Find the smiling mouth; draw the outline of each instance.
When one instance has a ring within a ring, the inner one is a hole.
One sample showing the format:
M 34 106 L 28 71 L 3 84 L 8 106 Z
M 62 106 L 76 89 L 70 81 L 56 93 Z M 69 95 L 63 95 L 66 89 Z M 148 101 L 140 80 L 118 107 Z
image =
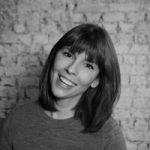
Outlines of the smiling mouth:
M 59 74 L 59 78 L 61 82 L 68 86 L 73 87 L 77 85 L 78 84 L 76 84 L 65 77 L 64 77 L 60 75 Z

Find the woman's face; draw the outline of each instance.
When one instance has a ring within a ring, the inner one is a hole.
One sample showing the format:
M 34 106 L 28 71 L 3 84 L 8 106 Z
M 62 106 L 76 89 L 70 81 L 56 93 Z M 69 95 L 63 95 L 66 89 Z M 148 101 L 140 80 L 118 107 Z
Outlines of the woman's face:
M 94 63 L 87 61 L 85 52 L 84 52 L 80 54 L 77 53 L 73 54 L 71 52 L 70 53 L 68 48 L 64 48 L 57 53 L 54 63 L 53 68 L 51 72 L 51 86 L 53 94 L 60 99 L 74 99 L 79 100 L 82 94 L 91 86 L 91 88 L 95 88 L 99 83 L 99 78 L 98 80 L 97 76 L 99 72 L 98 66 Z

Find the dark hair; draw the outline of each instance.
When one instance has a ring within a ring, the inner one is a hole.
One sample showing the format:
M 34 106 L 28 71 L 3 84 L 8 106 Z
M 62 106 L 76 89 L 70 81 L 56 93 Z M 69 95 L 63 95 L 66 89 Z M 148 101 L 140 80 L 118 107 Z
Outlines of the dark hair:
M 75 107 L 75 113 L 74 117 L 79 119 L 84 127 L 83 131 L 84 133 L 91 132 L 97 132 L 103 126 L 107 119 L 111 116 L 113 109 L 114 102 L 119 99 L 121 86 L 120 71 L 117 56 L 112 42 L 106 30 L 96 25 L 92 24 L 82 24 L 74 28 L 69 31 L 55 44 L 50 53 L 47 60 L 41 76 L 40 83 L 40 93 L 39 100 L 44 109 L 51 111 L 57 111 L 54 105 L 57 99 L 54 96 L 51 90 L 50 79 L 50 75 L 57 52 L 67 46 L 70 47 L 70 51 L 75 52 L 81 53 L 81 52 L 85 51 L 87 55 L 89 60 L 94 61 L 98 65 L 99 69 L 99 76 L 98 74 L 99 81 L 99 85 L 95 88 L 88 88 L 83 94 L 78 103 Z

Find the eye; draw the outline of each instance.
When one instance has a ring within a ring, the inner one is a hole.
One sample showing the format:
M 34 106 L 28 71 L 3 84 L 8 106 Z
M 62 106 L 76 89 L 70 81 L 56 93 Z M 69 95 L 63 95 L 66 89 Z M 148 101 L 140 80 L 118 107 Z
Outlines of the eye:
M 69 58 L 72 57 L 72 53 L 71 53 L 68 51 L 64 51 L 62 52 L 64 56 L 69 57 Z
M 88 63 L 86 63 L 86 67 L 92 70 L 94 70 L 94 66 L 92 64 Z

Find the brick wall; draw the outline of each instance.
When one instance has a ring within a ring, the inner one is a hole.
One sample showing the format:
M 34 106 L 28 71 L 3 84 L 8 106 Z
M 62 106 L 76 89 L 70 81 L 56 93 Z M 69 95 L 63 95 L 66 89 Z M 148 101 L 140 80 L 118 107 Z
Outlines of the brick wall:
M 91 22 L 104 26 L 109 32 L 117 50 L 122 76 L 122 92 L 121 97 L 114 111 L 114 115 L 118 122 L 122 128 L 127 144 L 128 150 L 150 150 L 150 0 L 0 0 L 0 118 L 5 118 L 6 113 L 17 103 L 26 101 L 35 100 L 38 96 L 38 82 L 41 71 L 48 54 L 56 41 L 67 31 L 74 26 L 80 23 Z

